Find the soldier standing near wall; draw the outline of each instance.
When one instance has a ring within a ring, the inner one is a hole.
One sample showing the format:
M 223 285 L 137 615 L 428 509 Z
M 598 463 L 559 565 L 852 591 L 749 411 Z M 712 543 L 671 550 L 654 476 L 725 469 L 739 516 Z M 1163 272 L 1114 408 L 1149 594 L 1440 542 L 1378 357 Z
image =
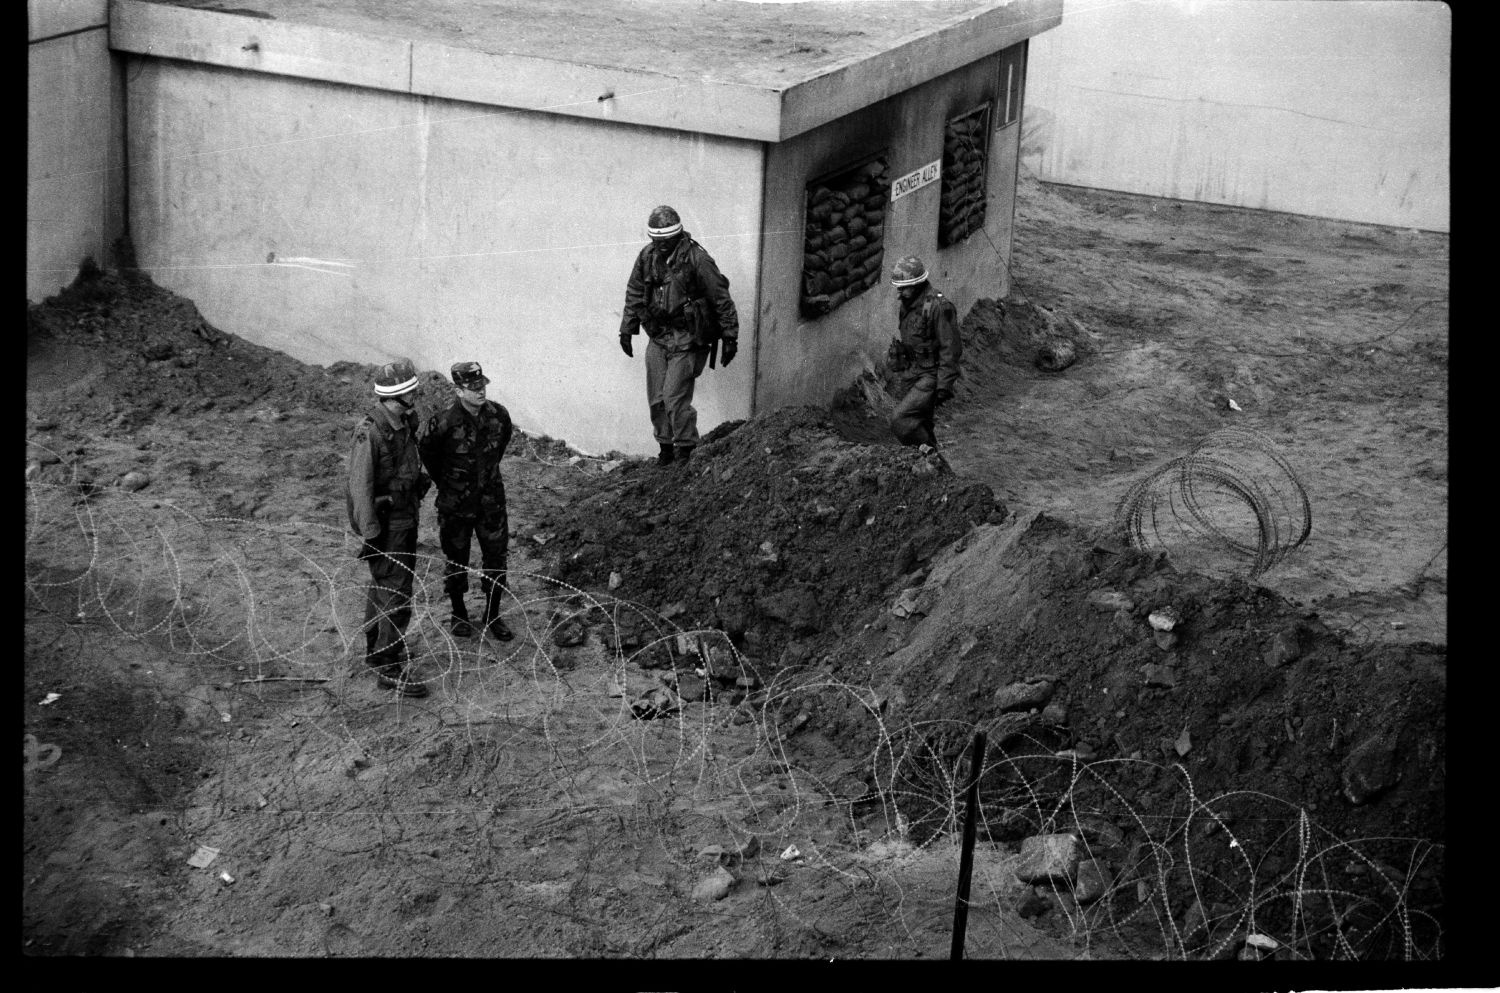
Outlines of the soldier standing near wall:
M 345 501 L 351 528 L 362 541 L 357 557 L 367 562 L 371 575 L 364 615 L 367 665 L 374 669 L 379 684 L 406 696 L 426 697 L 428 688 L 410 674 L 410 656 L 404 635 L 410 620 L 419 506 L 431 482 L 422 468 L 417 446 L 417 421 L 412 398 L 419 382 L 412 362 L 402 359 L 379 368 L 375 381 L 376 403 L 354 428 Z
M 632 338 L 642 326 L 650 339 L 646 356 L 648 402 L 661 465 L 687 461 L 698 443 L 697 414 L 692 402 L 695 382 L 705 366 L 714 367 L 714 352 L 722 346 L 722 364 L 727 368 L 737 352 L 738 318 L 727 284 L 711 256 L 684 231 L 678 214 L 669 206 L 658 206 L 648 217 L 648 230 L 651 240 L 639 253 L 629 278 L 619 338 L 623 353 L 633 358 Z
M 430 416 L 418 441 L 421 459 L 438 487 L 437 506 L 441 547 L 446 559 L 444 586 L 453 607 L 449 630 L 461 638 L 474 634 L 464 598 L 468 588 L 468 567 L 472 539 L 477 539 L 481 554 L 480 585 L 485 597 L 483 626 L 493 638 L 508 642 L 514 634 L 500 617 L 507 578 L 508 518 L 505 489 L 501 476 L 501 460 L 514 432 L 508 409 L 484 396 L 489 381 L 478 362 L 455 362 L 450 371 L 456 397 L 448 407 Z
M 893 433 L 903 444 L 920 446 L 924 452 L 935 450 L 934 420 L 936 408 L 952 398 L 955 382 L 959 378 L 962 347 L 957 325 L 956 308 L 929 282 L 926 267 L 918 257 L 908 256 L 899 260 L 892 268 L 892 283 L 897 289 L 899 300 L 898 322 L 899 334 L 892 340 L 888 357 L 892 370 L 902 373 L 907 389 L 894 410 L 890 423 Z

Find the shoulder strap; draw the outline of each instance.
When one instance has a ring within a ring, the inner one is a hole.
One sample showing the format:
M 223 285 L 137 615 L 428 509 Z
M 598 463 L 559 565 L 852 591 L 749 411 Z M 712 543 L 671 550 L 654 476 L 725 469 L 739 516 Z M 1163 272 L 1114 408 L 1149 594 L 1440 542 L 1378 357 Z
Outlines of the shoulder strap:
M 922 320 L 925 326 L 930 324 L 932 315 L 938 305 L 943 299 L 941 293 L 935 292 L 929 294 L 924 298 L 922 308 Z

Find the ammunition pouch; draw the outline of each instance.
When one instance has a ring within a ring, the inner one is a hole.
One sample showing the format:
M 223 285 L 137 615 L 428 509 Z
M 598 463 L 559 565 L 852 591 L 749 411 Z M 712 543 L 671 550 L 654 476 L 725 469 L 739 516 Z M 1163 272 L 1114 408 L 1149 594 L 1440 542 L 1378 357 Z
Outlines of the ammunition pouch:
M 899 337 L 893 337 L 887 351 L 887 365 L 893 371 L 902 372 L 909 368 L 911 361 L 911 351 Z
M 690 299 L 685 307 L 688 328 L 692 333 L 695 345 L 702 347 L 712 347 L 721 337 L 718 319 L 711 302 L 706 298 Z

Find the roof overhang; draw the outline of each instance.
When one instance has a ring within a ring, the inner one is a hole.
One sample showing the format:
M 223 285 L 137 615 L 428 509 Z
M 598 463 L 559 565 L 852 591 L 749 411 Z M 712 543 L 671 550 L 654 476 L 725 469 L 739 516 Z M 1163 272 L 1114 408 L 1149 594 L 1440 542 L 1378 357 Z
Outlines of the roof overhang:
M 748 52 L 743 63 L 704 53 L 702 68 L 677 66 L 669 72 L 606 58 L 574 61 L 554 51 L 495 51 L 496 45 L 457 44 L 415 24 L 381 20 L 381 0 L 328 0 L 307 6 L 294 0 L 239 0 L 249 6 L 226 10 L 193 6 L 194 0 L 110 0 L 110 45 L 116 51 L 509 108 L 772 142 L 788 139 L 1018 43 L 1061 23 L 1063 0 L 1001 0 L 948 4 L 953 13 L 943 18 L 943 3 L 910 4 L 924 13 L 913 30 L 876 39 L 877 52 L 859 51 L 820 64 L 794 65 L 788 77 L 769 85 Z M 521 9 L 519 5 L 494 5 L 489 11 Z M 612 5 L 629 14 L 624 2 Z

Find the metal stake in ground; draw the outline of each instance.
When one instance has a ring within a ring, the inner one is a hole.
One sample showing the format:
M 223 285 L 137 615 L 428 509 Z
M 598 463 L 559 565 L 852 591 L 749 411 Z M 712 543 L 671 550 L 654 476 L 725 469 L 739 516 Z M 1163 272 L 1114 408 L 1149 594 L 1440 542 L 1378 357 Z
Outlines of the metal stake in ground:
M 965 939 L 978 807 L 978 791 L 984 758 L 986 741 L 984 731 L 977 731 L 974 737 L 971 750 L 969 767 L 970 779 L 967 791 L 965 820 L 963 830 L 959 871 L 958 888 L 955 903 L 953 936 L 950 959 L 956 961 L 962 959 Z

